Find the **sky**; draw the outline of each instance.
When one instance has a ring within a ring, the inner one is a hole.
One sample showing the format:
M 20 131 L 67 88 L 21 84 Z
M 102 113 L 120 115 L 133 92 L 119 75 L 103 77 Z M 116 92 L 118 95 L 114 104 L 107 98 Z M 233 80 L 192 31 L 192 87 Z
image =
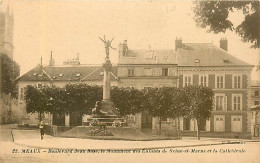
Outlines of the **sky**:
M 129 49 L 148 49 L 149 45 L 154 49 L 174 49 L 175 37 L 181 37 L 184 43 L 212 43 L 219 47 L 219 41 L 222 36 L 228 39 L 229 52 L 240 59 L 252 64 L 257 64 L 259 51 L 258 49 L 250 49 L 250 44 L 241 42 L 240 37 L 233 32 L 228 31 L 224 34 L 218 34 L 206 33 L 205 29 L 198 28 L 194 22 L 192 9 L 193 5 L 191 1 L 151 1 L 102 1 L 78 0 L 3 0 L 2 9 L 3 11 L 8 4 L 13 11 L 14 15 L 14 59 L 21 65 L 21 74 L 25 73 L 40 63 L 40 58 L 43 57 L 43 64 L 47 65 L 50 57 L 50 51 L 53 51 L 53 56 L 57 65 L 61 64 L 68 59 L 75 58 L 78 52 L 82 64 L 99 64 L 104 61 L 105 55 L 104 44 L 98 39 L 105 34 L 108 39 L 114 38 L 112 46 L 117 48 L 120 41 L 127 40 Z M 238 12 L 230 14 L 230 18 L 237 26 L 243 19 L 243 15 Z M 118 55 L 117 51 L 111 51 L 111 61 L 116 64 Z

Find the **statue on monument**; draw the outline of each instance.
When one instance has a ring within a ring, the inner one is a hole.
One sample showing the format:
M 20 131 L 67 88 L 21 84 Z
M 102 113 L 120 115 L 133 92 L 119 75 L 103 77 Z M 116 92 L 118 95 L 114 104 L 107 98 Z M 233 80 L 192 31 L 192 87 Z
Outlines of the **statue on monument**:
M 112 42 L 114 38 L 113 38 L 110 40 L 106 40 L 105 36 L 104 34 L 104 39 L 103 39 L 99 37 L 99 39 L 103 42 L 105 46 L 106 58 L 104 59 L 109 60 L 109 48 L 114 49 L 112 50 L 116 50 L 116 48 L 113 48 L 111 45 Z
M 105 62 L 103 65 L 104 70 L 103 87 L 103 99 L 101 102 L 99 101 L 96 102 L 95 108 L 92 109 L 92 114 L 96 117 L 116 117 L 119 113 L 116 109 L 112 101 L 110 101 L 110 75 L 112 67 L 111 60 L 110 62 L 109 55 L 109 49 L 112 48 L 113 50 L 117 50 L 111 46 L 111 44 L 114 38 L 110 40 L 106 40 L 105 36 L 104 34 L 104 39 L 103 39 L 99 37 L 99 39 L 103 42 L 105 46 L 105 50 L 106 54 Z

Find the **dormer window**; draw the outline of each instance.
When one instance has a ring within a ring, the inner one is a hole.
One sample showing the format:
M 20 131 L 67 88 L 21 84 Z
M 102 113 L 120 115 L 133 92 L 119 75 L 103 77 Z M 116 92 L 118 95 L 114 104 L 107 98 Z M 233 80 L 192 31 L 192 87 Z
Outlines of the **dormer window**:
M 223 59 L 224 64 L 225 63 L 229 63 L 229 60 L 227 59 Z
M 168 59 L 168 56 L 165 56 L 162 58 L 167 59 Z
M 103 76 L 104 74 L 104 72 L 100 72 L 100 76 Z
M 200 63 L 200 60 L 199 59 L 195 59 L 194 62 L 196 63 Z
M 59 77 L 63 77 L 64 74 L 60 73 L 62 74 L 59 74 Z
M 152 52 L 147 52 L 145 56 L 145 59 L 153 59 L 154 53 Z
M 32 75 L 36 76 L 38 74 L 35 73 Z
M 80 75 L 82 74 L 78 73 L 77 72 L 76 77 L 80 77 Z
M 44 75 L 42 74 L 37 75 L 40 77 L 41 77 Z

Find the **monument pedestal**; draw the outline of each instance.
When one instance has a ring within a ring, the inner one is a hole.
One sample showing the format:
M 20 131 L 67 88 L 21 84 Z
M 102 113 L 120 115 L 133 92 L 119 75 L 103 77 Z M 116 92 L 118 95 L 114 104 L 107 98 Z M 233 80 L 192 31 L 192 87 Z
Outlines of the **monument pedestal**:
M 114 106 L 113 102 L 109 100 L 104 100 L 102 101 L 101 101 L 100 105 L 101 109 L 100 110 L 100 114 L 94 115 L 93 114 L 92 118 L 89 118 L 88 121 L 97 120 L 102 123 L 107 125 L 108 126 L 112 126 L 112 124 L 113 124 L 115 120 L 120 120 L 122 123 L 123 119 L 118 117 L 118 112 Z
M 113 116 L 117 117 L 118 113 L 118 112 L 115 107 L 112 101 L 108 100 L 102 100 L 101 103 L 101 108 L 100 112 L 106 115 Z

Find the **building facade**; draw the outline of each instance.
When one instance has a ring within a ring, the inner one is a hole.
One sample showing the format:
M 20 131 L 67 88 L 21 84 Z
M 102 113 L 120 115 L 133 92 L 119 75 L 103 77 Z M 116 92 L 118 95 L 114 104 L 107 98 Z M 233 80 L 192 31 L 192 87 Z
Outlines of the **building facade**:
M 251 73 L 253 66 L 246 63 L 234 57 L 227 52 L 227 40 L 223 39 L 219 41 L 221 49 L 212 44 L 192 43 L 182 43 L 181 40 L 176 40 L 176 48 L 178 64 L 179 86 L 182 87 L 189 85 L 203 85 L 212 88 L 214 92 L 214 107 L 211 116 L 208 120 L 205 119 L 199 128 L 203 131 L 213 132 L 217 134 L 235 137 L 246 137 L 246 135 L 250 135 L 251 129 L 251 117 L 250 110 L 251 92 L 250 88 L 251 80 Z M 196 121 L 188 119 L 182 119 L 180 122 L 181 129 L 184 131 L 196 131 Z
M 18 97 L 20 112 L 19 111 L 20 118 L 19 123 L 32 124 L 39 124 L 39 118 L 38 114 L 31 115 L 26 113 L 25 103 L 24 99 L 26 86 L 28 85 L 33 85 L 39 88 L 43 87 L 45 85 L 51 86 L 53 85 L 59 87 L 63 87 L 67 84 L 85 83 L 91 85 L 103 85 L 103 69 L 102 65 L 81 65 L 79 61 L 79 57 L 66 61 L 63 65 L 57 66 L 54 65 L 54 60 L 51 54 L 49 65 L 46 66 L 40 65 L 37 66 L 22 76 L 18 80 L 18 86 L 19 92 Z M 111 73 L 111 86 L 118 86 L 117 77 L 117 67 L 113 67 Z M 72 125 L 70 119 L 70 115 L 63 115 L 64 121 L 56 125 Z M 43 119 L 46 123 L 57 124 L 52 122 L 52 115 L 44 114 Z
M 252 90 L 251 94 L 252 98 L 252 103 L 251 101 L 252 107 L 251 105 L 252 117 L 252 135 L 255 137 L 259 137 L 260 135 L 260 100 L 260 53 L 259 55 L 258 63 L 255 67 L 255 68 L 252 73 L 252 78 L 253 78 L 251 86 Z
M 150 48 L 146 50 L 133 50 L 128 48 L 126 39 L 124 42 L 119 44 L 118 65 L 117 64 L 118 74 L 118 87 L 129 87 L 137 89 L 145 89 L 153 87 L 177 87 L 178 76 L 177 71 L 176 55 L 174 50 L 170 49 L 162 50 L 153 50 Z M 157 133 L 159 127 L 158 123 L 159 123 L 158 119 L 153 117 L 148 111 L 144 110 L 141 114 L 128 116 L 128 125 L 133 127 L 137 127 L 144 131 L 153 129 L 152 130 Z M 163 119 L 163 125 L 162 130 L 167 134 L 169 128 L 166 126 L 170 126 L 171 130 L 176 128 L 175 120 L 171 119 L 172 120 Z
M 217 47 L 211 43 L 183 43 L 181 39 L 175 39 L 175 48 L 163 50 L 153 50 L 149 48 L 146 50 L 133 50 L 129 48 L 126 41 L 119 44 L 118 64 L 114 66 L 111 74 L 112 78 L 111 85 L 122 87 L 129 87 L 139 89 L 145 89 L 151 87 L 161 87 L 165 86 L 176 87 L 184 87 L 188 85 L 203 85 L 212 88 L 214 92 L 214 107 L 210 118 L 204 120 L 200 127 L 201 130 L 210 135 L 237 137 L 245 137 L 251 134 L 251 123 L 252 115 L 250 110 L 251 104 L 251 73 L 253 66 L 246 63 L 234 57 L 227 52 L 228 42 L 225 38 L 220 40 L 220 47 Z M 27 73 L 19 79 L 19 95 L 21 107 L 24 107 L 23 97 L 24 87 L 29 84 L 41 85 L 44 84 L 53 84 L 61 87 L 68 83 L 82 83 L 102 85 L 103 74 L 103 68 L 101 66 L 84 66 L 79 64 L 59 66 L 53 66 L 51 61 L 49 66 L 43 67 L 43 72 L 41 76 L 37 73 L 39 68 L 35 68 Z M 162 129 L 166 132 L 178 128 L 188 134 L 197 130 L 196 120 L 181 118 L 179 119 L 163 119 L 162 124 Z M 128 125 L 144 129 L 158 129 L 158 119 L 151 116 L 147 111 L 144 111 L 137 115 L 132 115 L 128 117 Z

